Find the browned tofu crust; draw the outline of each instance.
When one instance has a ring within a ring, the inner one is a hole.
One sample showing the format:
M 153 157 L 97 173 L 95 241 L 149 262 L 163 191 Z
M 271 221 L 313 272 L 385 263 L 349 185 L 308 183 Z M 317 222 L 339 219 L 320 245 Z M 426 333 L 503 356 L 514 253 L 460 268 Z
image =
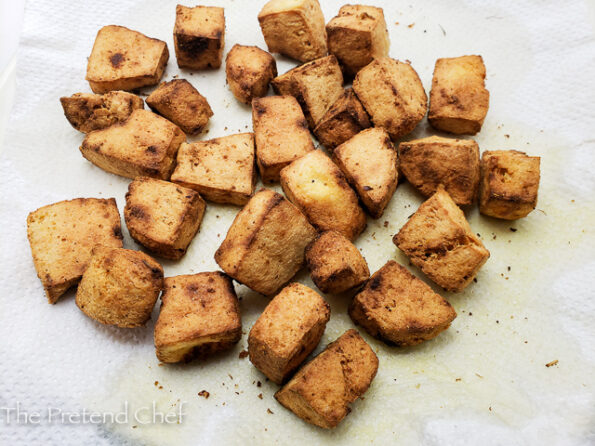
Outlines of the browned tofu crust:
M 351 410 L 349 405 L 367 391 L 376 374 L 378 367 L 378 358 L 371 348 L 355 329 L 349 329 L 321 353 L 299 370 L 289 382 L 275 394 L 275 398 L 284 406 L 308 423 L 327 429 L 336 427 L 339 423 Z
M 231 348 L 240 340 L 242 331 L 241 319 L 238 301 L 231 278 L 220 272 L 204 272 L 192 275 L 183 275 L 165 278 L 161 309 L 155 326 L 154 337 L 157 358 L 161 361 L 167 363 L 185 362 L 195 358 L 204 358 L 217 352 Z
M 231 91 L 238 100 L 246 104 L 251 104 L 253 99 L 265 96 L 268 91 L 270 82 L 277 76 L 277 71 L 276 62 L 272 55 L 256 46 L 247 46 L 235 44 L 226 56 L 226 79 Z
M 349 313 L 353 321 L 365 328 L 368 333 L 375 337 L 397 346 L 412 346 L 433 338 L 448 328 L 456 316 L 456 312 L 446 300 L 436 293 L 425 283 L 413 275 L 405 268 L 394 261 L 389 261 L 372 276 L 362 291 L 355 296 L 349 309 Z
M 298 283 L 292 283 L 281 290 L 268 305 L 252 327 L 248 339 L 248 350 L 251 362 L 274 383 L 281 384 L 289 376 L 318 345 L 330 316 L 330 307 L 322 297 L 312 289 Z

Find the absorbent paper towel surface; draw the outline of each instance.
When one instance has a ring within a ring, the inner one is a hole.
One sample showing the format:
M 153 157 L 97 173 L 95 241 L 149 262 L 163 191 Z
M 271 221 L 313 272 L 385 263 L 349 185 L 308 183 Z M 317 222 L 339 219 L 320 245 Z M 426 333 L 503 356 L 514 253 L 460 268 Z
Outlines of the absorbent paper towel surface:
M 333 431 L 324 431 L 303 422 L 273 400 L 276 387 L 238 354 L 246 348 L 246 334 L 269 300 L 238 285 L 245 336 L 235 348 L 214 358 L 184 365 L 160 366 L 153 351 L 152 332 L 158 309 L 147 327 L 129 330 L 103 326 L 84 316 L 75 304 L 73 290 L 53 306 L 48 305 L 34 269 L 26 236 L 26 214 L 40 206 L 75 197 L 115 197 L 121 212 L 129 180 L 106 173 L 83 159 L 78 148 L 84 136 L 72 129 L 63 116 L 58 97 L 90 90 L 85 78 L 86 62 L 99 27 L 110 24 L 122 25 L 167 42 L 171 56 L 163 79 L 186 78 L 207 98 L 215 114 L 203 139 L 252 130 L 250 108 L 238 103 L 225 85 L 224 69 L 196 73 L 177 69 L 172 38 L 175 1 L 28 2 L 18 57 L 16 97 L 0 161 L 2 225 L 1 238 L 2 303 L 0 307 L 0 444 L 200 445 L 213 444 L 384 444 L 583 445 L 595 443 L 595 298 L 595 197 L 595 105 L 595 76 L 594 3 L 587 1 L 438 1 L 410 2 L 377 0 L 369 3 L 383 7 L 391 40 L 390 56 L 413 63 L 428 92 L 436 58 L 480 53 L 486 62 L 490 107 L 482 132 L 475 137 L 482 150 L 515 148 L 542 157 L 538 210 L 516 223 L 481 217 L 475 207 L 466 212 L 474 232 L 479 234 L 492 255 L 473 284 L 460 294 L 442 293 L 459 313 L 451 328 L 432 341 L 413 348 L 392 348 L 362 333 L 381 359 L 378 374 L 366 396 L 352 405 L 352 413 Z M 368 228 L 357 241 L 373 273 L 390 259 L 409 264 L 390 239 L 423 201 L 406 182 L 398 188 L 383 218 L 368 221 Z M 201 229 L 181 262 L 162 262 L 167 276 L 219 269 L 212 258 L 239 208 L 209 204 Z M 265 47 L 256 16 L 264 2 L 211 0 L 210 4 L 226 7 L 226 53 L 235 42 Z M 333 313 L 317 352 L 352 325 L 346 311 L 351 296 L 327 296 Z M 337 13 L 342 1 L 322 1 L 326 21 Z M 425 119 L 406 140 L 434 134 Z M 280 74 L 296 63 L 277 56 Z M 138 248 L 124 229 L 126 248 Z M 313 287 L 306 272 L 296 278 Z M 211 397 L 198 396 L 205 389 Z

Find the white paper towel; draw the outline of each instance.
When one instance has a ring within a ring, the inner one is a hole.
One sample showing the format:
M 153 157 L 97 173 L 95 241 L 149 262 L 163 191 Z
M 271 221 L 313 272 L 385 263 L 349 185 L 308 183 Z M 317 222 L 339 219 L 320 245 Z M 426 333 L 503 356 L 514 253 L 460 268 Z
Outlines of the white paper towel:
M 144 328 L 128 330 L 102 326 L 85 317 L 75 306 L 71 291 L 54 306 L 48 305 L 32 264 L 25 227 L 27 213 L 45 204 L 76 197 L 116 197 L 121 211 L 128 180 L 104 172 L 83 159 L 78 150 L 83 137 L 64 120 L 58 97 L 91 90 L 84 79 L 86 62 L 99 27 L 117 23 L 167 41 L 171 53 L 164 80 L 178 74 L 190 80 L 209 101 L 215 113 L 206 139 L 251 129 L 250 108 L 238 103 L 226 88 L 224 70 L 190 74 L 177 70 L 172 43 L 175 3 L 158 1 L 69 2 L 65 0 L 28 2 L 18 59 L 17 92 L 0 165 L 2 304 L 0 308 L 0 444 L 278 444 L 363 443 L 396 444 L 538 444 L 579 445 L 595 443 L 595 305 L 593 297 L 595 270 L 595 176 L 591 173 L 595 162 L 595 88 L 594 4 L 588 1 L 480 1 L 368 2 L 384 8 L 391 39 L 391 57 L 411 61 L 428 89 L 436 58 L 481 53 L 487 65 L 490 108 L 483 130 L 476 138 L 482 149 L 516 148 L 542 157 L 542 178 L 538 209 L 525 219 L 512 223 L 481 217 L 475 208 L 468 213 L 469 221 L 493 255 L 478 275 L 478 282 L 459 295 L 445 294 L 459 314 L 449 330 L 430 342 L 406 350 L 390 347 L 363 334 L 381 358 L 379 372 L 365 399 L 355 402 L 352 413 L 331 433 L 308 425 L 277 404 L 272 395 L 278 389 L 238 355 L 246 346 L 246 335 L 235 349 L 206 361 L 174 366 L 159 366 L 152 345 L 153 322 Z M 423 199 L 405 183 L 398 188 L 384 217 L 377 221 L 369 220 L 368 230 L 357 240 L 374 272 L 390 258 L 408 264 L 390 240 Z M 212 257 L 239 208 L 209 204 L 200 232 L 182 262 L 164 262 L 166 276 L 218 269 Z M 262 2 L 210 1 L 226 8 L 226 51 L 235 43 L 264 45 L 256 17 Z M 318 350 L 353 325 L 346 314 L 349 296 L 329 296 L 333 314 Z M 268 300 L 238 286 L 245 334 Z M 146 423 L 148 413 L 177 413 L 182 407 L 182 423 Z M 327 21 L 334 16 L 343 2 L 328 0 L 322 4 Z M 425 120 L 408 139 L 431 134 Z M 280 74 L 295 64 L 279 59 Z M 125 233 L 125 247 L 138 247 Z M 305 272 L 297 278 L 312 286 Z M 197 395 L 204 389 L 210 393 L 209 399 Z

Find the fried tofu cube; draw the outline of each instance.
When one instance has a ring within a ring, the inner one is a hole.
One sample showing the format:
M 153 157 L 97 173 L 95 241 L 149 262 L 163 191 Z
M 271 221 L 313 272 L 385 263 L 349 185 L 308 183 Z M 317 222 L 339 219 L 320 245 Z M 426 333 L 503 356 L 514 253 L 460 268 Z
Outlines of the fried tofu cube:
M 281 169 L 288 165 L 293 161 L 311 151 L 315 148 L 309 131 L 307 122 L 297 101 L 293 96 L 272 96 L 254 99 L 252 103 L 252 116 L 256 147 L 256 156 L 258 165 L 263 183 L 279 182 Z
M 270 82 L 277 76 L 277 71 L 276 62 L 272 55 L 256 46 L 247 46 L 236 44 L 232 48 L 228 53 L 226 59 L 226 79 L 231 91 L 238 100 L 246 104 L 251 104 L 253 99 L 265 96 L 268 91 Z
M 176 19 L 174 29 L 174 43 L 177 62 L 180 68 L 199 70 L 210 68 L 219 68 L 221 64 L 225 42 L 225 24 L 224 9 L 220 7 L 202 6 L 189 7 L 176 5 Z
M 349 405 L 364 394 L 368 389 L 377 372 L 378 366 L 378 358 L 371 348 L 355 329 L 349 329 L 335 341 L 328 345 L 326 349 L 298 371 L 290 381 L 275 394 L 275 398 L 284 406 L 308 423 L 327 429 L 335 428 L 343 418 L 351 411 Z
M 77 198 L 77 199 L 59 202 L 42 207 L 30 213 L 27 218 L 27 234 L 35 268 L 44 288 L 48 301 L 52 304 L 71 287 L 78 283 L 91 258 L 93 248 L 97 245 L 102 245 L 115 248 L 123 246 L 120 219 L 115 199 Z
M 526 216 L 536 208 L 540 178 L 540 157 L 532 157 L 523 152 L 512 150 L 501 150 L 497 151 L 485 151 L 482 156 L 481 165 L 480 200 L 480 212 L 485 215 L 506 220 L 513 220 Z
M 241 319 L 238 300 L 232 281 L 228 276 L 220 272 L 203 272 L 192 275 L 183 275 L 165 278 L 161 309 L 155 326 L 154 337 L 157 358 L 165 363 L 185 362 L 195 358 L 202 358 L 230 348 L 240 340 L 242 332 Z
M 349 308 L 349 313 L 353 321 L 363 327 L 370 335 L 397 346 L 412 346 L 431 339 L 447 329 L 456 316 L 456 312 L 446 300 L 435 292 L 425 283 L 395 261 L 389 261 L 381 269 L 374 273 L 362 291 L 355 296 Z
M 290 95 L 295 96 L 302 108 L 310 128 L 314 129 L 329 109 L 343 94 L 343 78 L 340 67 L 335 56 L 331 55 L 317 59 L 292 69 L 284 74 L 273 79 L 272 86 L 276 93 L 282 95 Z
M 359 71 L 353 82 L 353 89 L 366 110 L 375 126 L 385 128 L 390 135 L 392 139 L 397 139 L 411 132 L 423 118 L 427 109 L 427 96 L 417 72 L 408 64 L 386 57 L 376 59 Z
M 131 328 L 144 325 L 150 318 L 153 307 L 163 287 L 163 269 L 159 263 L 151 257 L 143 252 L 119 248 L 110 248 L 102 246 L 98 246 L 93 249 L 93 255 L 78 287 L 75 301 L 80 310 L 89 317 L 103 324 L 127 328 Z
M 387 132 L 381 128 L 370 128 L 359 133 L 336 148 L 333 154 L 333 158 L 346 177 L 348 181 L 355 189 L 362 202 L 372 217 L 377 218 L 381 217 L 396 189 L 398 180 L 398 163 L 397 152 L 391 141 Z
M 133 94 L 122 91 L 112 91 L 103 95 L 84 93 L 76 93 L 69 97 L 62 97 L 60 100 L 65 115 L 72 127 L 81 132 L 85 133 L 106 128 L 116 123 L 122 123 L 129 117 L 134 110 L 144 108 L 144 103 L 143 99 Z
M 388 56 L 390 42 L 382 8 L 360 5 L 346 5 L 340 8 L 338 15 L 331 20 L 326 26 L 329 53 L 335 55 L 339 61 L 347 77 L 353 77 L 362 68 L 370 63 L 374 59 Z
M 408 221 L 394 237 L 393 241 L 410 259 L 412 263 L 418 267 L 432 280 L 446 290 L 457 292 L 463 290 L 473 279 L 481 267 L 491 255 L 476 235 L 472 231 L 463 213 L 441 185 L 433 196 L 424 202 Z
M 481 56 L 462 56 L 464 57 L 438 59 L 435 66 L 430 97 L 430 107 L 428 117 L 430 124 L 436 129 L 456 134 L 475 134 L 480 131 L 489 107 L 489 93 L 485 86 L 486 69 Z
M 187 134 L 196 134 L 202 131 L 208 123 L 210 118 L 213 114 L 207 99 L 203 96 L 185 79 L 174 79 L 174 80 L 160 84 L 158 88 L 154 90 L 146 100 L 147 104 L 153 110 L 178 126 Z
M 129 91 L 143 87 L 156 85 L 162 76 L 169 57 L 169 52 L 165 42 L 157 39 L 147 37 L 141 33 L 121 26 L 110 25 L 99 29 L 91 54 L 88 59 L 86 79 L 89 83 L 93 92 L 101 94 L 114 90 L 122 90 Z
M 355 288 L 365 282 L 371 275 L 366 261 L 360 252 L 351 241 L 341 234 L 335 231 L 324 231 L 306 248 L 306 263 L 313 281 L 322 292 L 336 294 Z
M 273 382 L 280 384 L 286 380 L 291 374 L 318 345 L 330 316 L 330 307 L 318 293 L 306 286 L 296 283 L 292 283 L 281 290 L 271 301 L 257 320 L 250 331 L 248 339 L 248 350 L 251 362 Z
M 314 227 L 321 231 L 330 230 L 338 231 L 350 240 L 354 240 L 366 228 L 366 217 L 358 202 L 356 194 L 350 187 L 345 177 L 339 168 L 320 150 L 315 150 L 291 163 L 281 171 L 281 186 L 287 198 L 303 212 Z
M 361 131 L 371 126 L 369 118 L 360 101 L 359 101 L 351 88 L 349 88 L 340 96 L 324 115 L 316 126 L 313 131 L 320 143 L 329 150 L 332 150 Z
M 271 190 L 263 189 L 256 193 L 237 215 L 229 230 L 225 239 L 215 254 L 215 260 L 226 273 L 239 282 L 264 295 L 273 295 L 294 276 L 303 265 L 305 247 L 314 239 L 316 232 L 301 212 L 281 195 Z
M 181 145 L 177 159 L 177 165 L 171 177 L 171 181 L 197 191 L 207 200 L 218 203 L 226 203 L 240 205 L 246 204 L 253 194 L 256 180 L 256 173 L 254 149 L 254 137 L 252 133 L 242 133 L 204 141 L 200 141 L 189 144 L 185 143 Z
M 273 53 L 279 53 L 302 62 L 306 62 L 324 56 L 327 52 L 327 38 L 325 28 L 325 20 L 318 0 L 269 0 L 258 14 L 259 23 L 269 51 Z
M 185 255 L 188 246 L 199 229 L 206 207 L 205 202 L 196 191 L 170 182 L 146 177 L 138 177 L 129 184 L 124 213 L 125 222 L 132 238 L 155 254 L 168 259 L 179 259 Z
M 168 180 L 174 168 L 176 155 L 180 145 L 186 138 L 184 132 L 178 127 L 166 119 L 146 110 L 135 110 L 127 120 L 120 124 L 115 124 L 105 129 L 92 132 L 86 136 L 80 148 L 83 157 L 107 172 L 130 178 L 145 176 Z
M 479 147 L 475 141 L 432 136 L 399 144 L 399 164 L 401 173 L 405 176 L 411 185 L 427 198 L 433 195 L 441 183 L 457 205 L 468 205 L 473 203 L 477 197 L 479 185 Z

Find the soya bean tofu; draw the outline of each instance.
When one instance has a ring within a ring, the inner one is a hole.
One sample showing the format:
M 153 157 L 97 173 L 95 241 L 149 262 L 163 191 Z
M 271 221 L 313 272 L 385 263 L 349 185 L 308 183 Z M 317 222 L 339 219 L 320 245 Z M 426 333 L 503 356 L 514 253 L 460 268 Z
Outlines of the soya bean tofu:
M 258 165 L 263 183 L 279 182 L 280 170 L 296 159 L 313 150 L 314 146 L 305 117 L 296 99 L 292 96 L 272 96 L 254 99 L 252 103 L 252 116 L 256 147 L 256 156 Z
M 419 192 L 426 197 L 433 195 L 441 183 L 457 205 L 468 205 L 473 203 L 477 196 L 479 185 L 479 147 L 475 141 L 432 136 L 421 139 L 399 143 L 399 163 L 400 171 Z
M 347 77 L 352 77 L 362 68 L 370 63 L 374 59 L 388 56 L 390 42 L 382 8 L 360 5 L 346 5 L 341 7 L 338 14 L 326 25 L 329 53 L 335 55 L 339 61 Z
M 436 293 L 425 283 L 413 275 L 405 268 L 394 261 L 389 261 L 381 269 L 374 273 L 362 291 L 355 296 L 349 309 L 349 313 L 354 322 L 360 325 L 371 335 L 392 344 L 399 346 L 412 346 L 433 338 L 448 328 L 456 316 L 456 312 L 446 300 Z
M 123 246 L 120 219 L 115 199 L 78 198 L 73 200 L 59 202 L 42 207 L 30 213 L 27 218 L 27 232 L 35 268 L 45 290 L 49 303 L 54 303 L 71 287 L 78 283 L 91 258 L 93 248 L 97 245 L 102 245 L 117 248 Z
M 266 96 L 268 91 L 270 82 L 277 76 L 276 62 L 272 55 L 256 46 L 247 46 L 236 44 L 232 48 L 228 53 L 226 59 L 226 79 L 231 91 L 238 100 L 249 105 L 254 98 Z
M 345 177 L 338 167 L 324 154 L 319 150 L 315 150 L 291 163 L 281 171 L 281 185 L 286 196 L 293 203 L 304 213 L 313 226 L 322 231 L 327 230 L 336 230 L 351 240 L 355 239 L 366 227 L 366 217 L 358 202 L 356 194 L 349 186 Z
M 397 139 L 411 132 L 423 118 L 427 109 L 427 96 L 417 73 L 409 64 L 392 59 L 388 57 L 376 59 L 358 72 L 353 83 L 353 89 L 366 110 L 375 126 L 385 128 L 393 139 Z
M 175 159 L 179 146 L 185 139 L 185 134 L 180 128 L 166 119 L 146 110 L 135 110 L 127 120 L 120 124 L 115 124 L 105 129 L 92 132 L 86 136 L 80 148 L 81 153 L 85 158 L 105 171 L 129 178 L 134 178 L 138 176 L 145 176 L 163 179 L 168 179 L 174 169 Z
M 336 148 L 333 154 L 333 158 L 346 177 L 348 181 L 356 190 L 362 202 L 372 217 L 377 218 L 381 217 L 397 187 L 398 175 L 397 164 L 398 166 L 397 152 L 391 141 L 389 136 L 384 129 L 376 127 L 364 130 Z
M 299 370 L 290 381 L 275 394 L 275 398 L 284 406 L 308 423 L 327 429 L 336 427 L 343 418 L 351 411 L 349 405 L 364 394 L 368 389 L 377 372 L 378 366 L 378 358 L 371 348 L 355 329 L 349 329 L 321 353 Z
M 336 231 L 324 231 L 306 248 L 306 262 L 313 281 L 322 292 L 336 294 L 359 286 L 369 278 L 370 274 L 366 260 L 352 242 Z
M 188 7 L 177 4 L 176 9 L 176 19 L 174 29 L 174 43 L 177 62 L 180 68 L 199 70 L 210 68 L 219 68 L 221 64 L 225 41 L 225 24 L 224 9 L 219 7 L 203 6 Z
M 135 109 L 144 109 L 144 103 L 143 99 L 133 94 L 122 91 L 112 91 L 103 95 L 84 93 L 76 93 L 69 97 L 62 97 L 60 100 L 65 115 L 72 127 L 81 132 L 85 133 L 106 128 L 116 123 L 120 123 L 126 120 Z
M 178 259 L 185 255 L 188 246 L 199 229 L 205 210 L 205 202 L 196 191 L 170 182 L 144 177 L 138 177 L 129 184 L 124 213 L 125 222 L 132 238 L 159 256 L 170 259 Z
M 227 203 L 239 205 L 245 204 L 253 194 L 256 180 L 256 174 L 254 150 L 254 137 L 252 133 L 242 133 L 205 141 L 201 141 L 189 144 L 184 143 L 180 148 L 177 159 L 177 165 L 171 177 L 171 181 L 197 191 L 207 200 L 219 203 Z
M 164 363 L 173 363 L 191 360 L 196 357 L 203 358 L 214 353 L 231 348 L 240 340 L 242 328 L 238 301 L 231 278 L 220 272 L 203 272 L 192 275 L 183 275 L 165 278 L 161 309 L 155 326 L 154 337 L 157 358 Z
M 260 26 L 269 51 L 273 53 L 279 53 L 302 62 L 306 62 L 324 56 L 327 52 L 327 38 L 325 28 L 325 20 L 319 2 L 315 0 L 269 0 L 258 14 Z
M 140 33 L 121 26 L 110 25 L 99 29 L 91 54 L 88 59 L 86 79 L 94 93 L 104 93 L 114 90 L 124 90 L 128 91 L 157 84 L 162 76 L 169 57 L 168 49 L 165 42 L 157 39 L 150 38 Z
M 248 349 L 251 362 L 274 383 L 281 384 L 290 375 L 317 346 L 323 333 L 330 316 L 330 307 L 322 297 L 312 289 L 298 283 L 292 283 L 281 290 L 267 306 L 250 331 L 248 342 Z
M 256 193 L 237 215 L 229 230 L 225 239 L 215 254 L 215 260 L 225 272 L 239 282 L 264 295 L 272 295 L 290 280 L 304 264 L 304 248 L 315 238 L 316 231 L 301 212 L 281 195 L 271 190 L 263 189 Z
M 532 157 L 523 152 L 512 150 L 501 150 L 483 152 L 481 165 L 480 202 L 480 212 L 485 215 L 507 220 L 512 220 L 524 217 L 536 208 L 540 178 L 540 157 Z
M 310 128 L 313 129 L 322 119 L 331 106 L 343 95 L 343 78 L 340 67 L 335 56 L 331 55 L 317 59 L 292 69 L 284 74 L 273 79 L 272 86 L 276 93 L 282 95 L 290 95 L 295 96 L 302 108 Z
M 104 324 L 127 328 L 131 328 L 144 325 L 150 318 L 153 307 L 163 287 L 163 269 L 157 261 L 143 252 L 119 248 L 109 248 L 102 246 L 98 246 L 93 249 L 93 255 L 77 289 L 76 298 L 76 303 L 80 310 L 92 319 Z
M 320 143 L 329 150 L 333 150 L 337 146 L 354 136 L 361 131 L 371 126 L 369 118 L 360 101 L 359 101 L 351 88 L 349 88 L 340 96 L 324 115 L 316 126 L 313 131 Z
M 176 79 L 161 84 L 157 87 L 146 100 L 147 104 L 153 110 L 178 126 L 187 134 L 196 134 L 204 129 L 213 113 L 207 100 L 185 79 Z
M 489 93 L 484 84 L 486 70 L 481 56 L 462 56 L 464 57 L 438 59 L 435 66 L 430 97 L 430 107 L 428 118 L 431 125 L 436 129 L 456 134 L 475 134 L 480 131 L 489 107 Z
M 441 185 L 433 196 L 424 202 L 409 220 L 393 238 L 393 242 L 409 257 L 412 263 L 418 267 L 432 280 L 444 289 L 457 292 L 463 290 L 473 279 L 481 267 L 489 257 L 489 252 L 471 229 L 463 213 Z

